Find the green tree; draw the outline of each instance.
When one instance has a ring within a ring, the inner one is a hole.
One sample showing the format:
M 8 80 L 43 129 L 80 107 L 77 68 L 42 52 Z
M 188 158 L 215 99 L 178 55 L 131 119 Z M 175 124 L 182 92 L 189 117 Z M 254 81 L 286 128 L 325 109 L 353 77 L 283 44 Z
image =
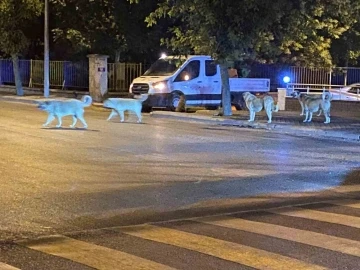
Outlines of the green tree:
M 172 37 L 162 39 L 162 43 L 171 48 L 176 52 L 184 54 L 191 53 L 210 55 L 220 63 L 223 86 L 222 93 L 223 115 L 231 115 L 230 93 L 226 68 L 233 61 L 285 62 L 314 66 L 332 66 L 332 61 L 330 50 L 332 40 L 337 39 L 349 28 L 348 22 L 350 15 L 342 12 L 344 5 L 348 11 L 352 0 L 243 0 L 239 1 L 227 0 L 165 0 L 160 2 L 157 9 L 148 16 L 146 20 L 149 26 L 156 24 L 160 18 L 170 18 L 175 24 L 169 28 Z M 134 0 L 130 2 L 139 2 Z
M 346 31 L 337 39 L 333 40 L 331 47 L 331 53 L 333 60 L 334 64 L 343 66 L 347 67 L 350 65 L 357 65 L 360 55 L 360 1 L 349 0 L 343 2 L 338 11 L 342 16 L 341 20 L 346 28 Z
M 0 0 L 0 50 L 6 54 L 10 55 L 12 59 L 14 72 L 16 89 L 17 95 L 23 95 L 23 91 L 19 68 L 19 55 L 26 49 L 29 44 L 29 40 L 26 34 L 27 25 L 30 23 L 40 15 L 43 9 L 43 4 L 41 0 Z
M 140 5 L 132 5 L 126 0 L 104 0 L 100 1 L 84 0 L 52 0 L 54 12 L 57 18 L 55 23 L 57 27 L 53 30 L 55 41 L 68 40 L 79 51 L 87 51 L 91 53 L 96 53 L 109 54 L 111 58 L 117 62 L 121 59 L 126 59 L 129 51 L 135 54 L 147 52 L 156 44 L 159 44 L 158 38 L 160 34 L 159 27 L 148 29 L 144 21 L 146 16 L 156 7 L 156 0 L 149 0 Z

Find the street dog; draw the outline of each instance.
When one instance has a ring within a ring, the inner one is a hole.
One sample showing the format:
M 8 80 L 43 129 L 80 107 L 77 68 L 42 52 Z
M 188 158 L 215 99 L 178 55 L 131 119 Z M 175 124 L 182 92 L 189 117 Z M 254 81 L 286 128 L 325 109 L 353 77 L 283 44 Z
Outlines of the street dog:
M 142 103 L 148 98 L 148 94 L 142 94 L 140 98 L 136 99 L 124 98 L 110 98 L 104 101 L 103 106 L 103 107 L 107 108 L 112 109 L 112 110 L 107 120 L 108 121 L 114 116 L 118 114 L 120 117 L 120 121 L 124 123 L 124 112 L 127 111 L 131 111 L 135 113 L 138 119 L 137 123 L 141 123 L 142 119 L 141 110 L 142 112 Z
M 304 102 L 306 98 L 318 98 L 322 96 L 317 94 L 311 95 L 304 93 L 299 92 L 301 91 L 294 91 L 291 95 L 292 97 L 297 98 L 301 106 L 301 112 L 300 116 L 303 116 L 305 113 Z M 321 108 L 319 111 L 319 114 L 316 116 L 320 116 L 322 112 Z
M 312 120 L 313 113 L 319 111 L 320 109 L 322 110 L 325 117 L 325 122 L 323 123 L 327 124 L 330 123 L 330 114 L 331 102 L 332 98 L 331 93 L 327 92 L 323 92 L 320 97 L 315 97 L 317 98 L 311 97 L 305 97 L 304 102 L 305 118 L 303 122 L 311 122 Z
M 249 92 L 244 92 L 243 95 L 245 102 L 246 105 L 250 112 L 250 117 L 248 121 L 251 122 L 255 120 L 255 114 L 260 111 L 264 108 L 266 112 L 268 119 L 268 123 L 272 123 L 272 112 L 278 112 L 279 108 L 279 106 L 274 104 L 274 100 L 271 96 L 267 95 L 262 98 L 259 98 Z
M 84 95 L 81 100 L 74 99 L 66 100 L 50 100 L 38 102 L 38 108 L 43 111 L 47 111 L 48 115 L 47 121 L 43 125 L 44 127 L 48 126 L 56 117 L 58 119 L 58 123 L 55 127 L 60 128 L 62 125 L 62 117 L 71 115 L 73 119 L 73 123 L 69 126 L 73 128 L 76 124 L 78 119 L 83 123 L 84 128 L 87 128 L 88 126 L 84 118 L 84 107 L 89 107 L 92 103 L 92 98 L 88 95 Z

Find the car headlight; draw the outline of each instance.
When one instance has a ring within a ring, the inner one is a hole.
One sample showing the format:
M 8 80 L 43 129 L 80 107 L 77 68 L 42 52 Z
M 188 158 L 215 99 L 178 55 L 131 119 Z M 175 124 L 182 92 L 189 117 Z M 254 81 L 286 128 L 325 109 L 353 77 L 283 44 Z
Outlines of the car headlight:
M 152 85 L 154 89 L 161 91 L 164 91 L 167 87 L 167 81 L 163 81 L 159 82 L 153 83 L 153 85 Z

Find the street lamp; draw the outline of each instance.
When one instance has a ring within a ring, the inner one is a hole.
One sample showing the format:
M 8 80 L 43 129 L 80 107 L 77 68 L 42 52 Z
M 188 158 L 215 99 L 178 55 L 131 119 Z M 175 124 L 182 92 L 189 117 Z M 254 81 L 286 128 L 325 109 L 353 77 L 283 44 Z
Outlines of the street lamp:
M 47 98 L 49 97 L 49 37 L 48 14 L 48 0 L 45 0 L 44 22 L 44 97 Z

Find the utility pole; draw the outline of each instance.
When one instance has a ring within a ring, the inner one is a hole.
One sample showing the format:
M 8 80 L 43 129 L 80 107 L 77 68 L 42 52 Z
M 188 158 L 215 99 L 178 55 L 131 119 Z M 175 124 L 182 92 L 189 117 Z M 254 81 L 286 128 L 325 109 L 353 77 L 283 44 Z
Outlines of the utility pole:
M 49 91 L 50 93 L 49 86 L 49 38 L 49 24 L 48 26 L 49 21 L 48 14 L 49 4 L 48 0 L 45 0 L 44 22 L 44 97 L 47 98 L 49 97 Z

